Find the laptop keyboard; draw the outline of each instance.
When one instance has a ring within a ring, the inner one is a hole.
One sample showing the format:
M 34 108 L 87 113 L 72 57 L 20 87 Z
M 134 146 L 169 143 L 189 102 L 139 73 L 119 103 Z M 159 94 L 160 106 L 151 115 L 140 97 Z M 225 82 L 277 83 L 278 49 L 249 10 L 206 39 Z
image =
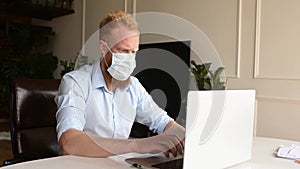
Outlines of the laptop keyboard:
M 179 159 L 174 160 L 161 163 L 151 166 L 153 167 L 161 169 L 182 169 L 183 167 L 183 158 Z

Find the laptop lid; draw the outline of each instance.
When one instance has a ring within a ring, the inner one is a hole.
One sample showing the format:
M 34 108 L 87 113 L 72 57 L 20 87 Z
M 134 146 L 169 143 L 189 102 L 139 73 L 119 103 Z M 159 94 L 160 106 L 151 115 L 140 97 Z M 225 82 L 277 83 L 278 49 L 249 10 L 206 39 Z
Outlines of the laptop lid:
M 186 128 L 185 151 L 183 167 L 185 169 L 194 168 L 196 163 L 197 168 L 204 168 L 217 169 L 226 168 L 247 161 L 251 159 L 254 120 L 255 92 L 254 90 L 216 90 L 212 91 L 190 91 L 188 94 Z

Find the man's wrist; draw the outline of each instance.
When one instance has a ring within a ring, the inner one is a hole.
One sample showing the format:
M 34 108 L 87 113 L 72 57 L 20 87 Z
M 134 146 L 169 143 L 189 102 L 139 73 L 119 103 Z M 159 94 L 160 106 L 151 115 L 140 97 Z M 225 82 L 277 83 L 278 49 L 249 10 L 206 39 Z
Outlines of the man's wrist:
M 138 140 L 136 139 L 131 139 L 133 140 L 129 140 L 128 148 L 128 152 L 130 152 L 139 153 L 138 146 Z
M 186 132 L 184 127 L 183 127 L 174 121 L 170 121 L 166 127 L 164 133 L 165 134 L 171 135 L 175 135 L 181 140 L 183 140 L 185 137 L 185 132 Z
M 174 120 L 170 120 L 168 124 L 166 126 L 163 132 L 165 133 L 173 124 L 174 126 L 175 121 L 174 123 Z

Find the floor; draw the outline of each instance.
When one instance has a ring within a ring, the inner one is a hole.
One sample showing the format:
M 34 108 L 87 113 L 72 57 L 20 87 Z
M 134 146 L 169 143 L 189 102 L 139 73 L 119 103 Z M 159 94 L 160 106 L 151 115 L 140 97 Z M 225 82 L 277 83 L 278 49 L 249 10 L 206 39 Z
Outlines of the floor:
M 1 138 L 0 143 L 0 167 L 2 166 L 3 162 L 3 160 L 11 159 L 13 158 L 11 146 L 11 142 L 10 141 L 5 139 L 3 141 Z M 6 119 L 0 119 L 0 133 L 4 134 L 9 131 L 9 127 L 8 120 Z

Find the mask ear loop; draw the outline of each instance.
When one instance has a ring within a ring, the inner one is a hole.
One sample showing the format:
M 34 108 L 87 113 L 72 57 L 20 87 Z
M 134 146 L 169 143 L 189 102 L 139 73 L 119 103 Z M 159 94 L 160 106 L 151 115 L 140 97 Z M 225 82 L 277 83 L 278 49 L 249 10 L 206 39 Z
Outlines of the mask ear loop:
M 105 57 L 106 57 L 106 54 L 105 54 L 102 59 L 104 59 L 105 65 L 106 63 L 107 68 L 109 68 L 108 64 Z M 106 42 L 104 42 L 105 45 L 108 50 L 108 51 L 112 53 L 112 52 Z M 112 86 L 113 81 L 112 83 L 113 79 L 113 76 L 110 83 L 110 88 L 113 89 L 113 84 Z

